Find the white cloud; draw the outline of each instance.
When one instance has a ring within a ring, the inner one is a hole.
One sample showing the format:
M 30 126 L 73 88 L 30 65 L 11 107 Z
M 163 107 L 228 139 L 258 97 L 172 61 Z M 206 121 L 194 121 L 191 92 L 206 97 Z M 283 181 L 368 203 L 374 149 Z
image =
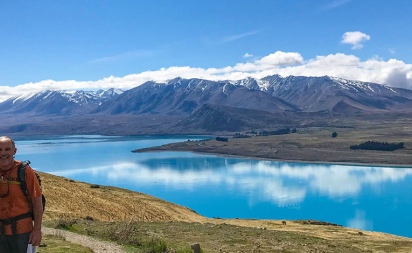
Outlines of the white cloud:
M 347 32 L 343 34 L 341 43 L 346 44 L 350 44 L 352 45 L 352 49 L 359 49 L 363 47 L 363 46 L 361 43 L 365 41 L 370 40 L 370 36 L 361 32 L 357 31 L 353 31 L 355 32 Z
M 259 65 L 266 67 L 293 65 L 303 63 L 303 59 L 302 57 L 299 53 L 291 52 L 284 52 L 278 51 L 274 53 L 264 57 L 256 61 L 256 64 Z
M 322 76 L 327 75 L 351 80 L 355 80 L 385 84 L 389 86 L 412 89 L 412 64 L 408 64 L 400 60 L 392 59 L 386 61 L 380 58 L 376 57 L 363 61 L 354 55 L 349 55 L 341 53 L 319 56 L 311 59 L 305 60 L 300 53 L 294 52 L 284 52 L 278 51 L 261 58 L 247 63 L 238 63 L 232 66 L 228 66 L 221 68 L 198 68 L 187 66 L 174 66 L 151 71 L 147 71 L 120 77 L 111 76 L 95 81 L 80 81 L 70 80 L 62 81 L 46 80 L 39 82 L 22 84 L 15 87 L 5 86 L 0 86 L 0 101 L 26 93 L 40 91 L 48 89 L 53 90 L 66 90 L 81 89 L 85 90 L 115 88 L 129 89 L 138 86 L 147 81 L 152 81 L 163 82 L 177 77 L 188 78 L 199 78 L 213 80 L 239 80 L 247 77 L 262 78 L 271 75 L 278 74 L 282 76 L 287 76 L 291 75 L 300 76 Z
M 249 58 L 253 57 L 253 55 L 248 53 L 245 53 L 243 56 L 243 58 Z

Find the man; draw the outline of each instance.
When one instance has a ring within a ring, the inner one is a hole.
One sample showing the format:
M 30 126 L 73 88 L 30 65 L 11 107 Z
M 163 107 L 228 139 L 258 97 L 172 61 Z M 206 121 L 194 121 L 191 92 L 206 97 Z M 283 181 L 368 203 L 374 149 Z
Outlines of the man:
M 6 136 L 1 136 L 0 139 L 0 253 L 27 253 L 28 247 L 40 245 L 41 239 L 41 228 L 43 211 L 42 200 L 42 191 L 33 169 L 28 166 L 26 168 L 26 183 L 29 197 L 25 196 L 17 180 L 17 176 L 18 168 L 21 162 L 14 159 L 17 150 L 14 141 L 10 138 Z

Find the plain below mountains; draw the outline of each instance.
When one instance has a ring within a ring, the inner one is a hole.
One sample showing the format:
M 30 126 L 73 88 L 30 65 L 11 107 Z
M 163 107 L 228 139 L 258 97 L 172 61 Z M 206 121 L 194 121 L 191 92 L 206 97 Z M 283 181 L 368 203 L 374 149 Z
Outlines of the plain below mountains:
M 248 78 L 236 81 L 215 81 L 200 79 L 188 79 L 176 78 L 165 83 L 147 82 L 129 90 L 112 89 L 95 91 L 45 91 L 14 97 L 0 103 L 0 113 L 2 120 L 0 131 L 6 134 L 106 134 L 111 135 L 154 134 L 209 134 L 272 130 L 276 128 L 289 127 L 326 126 L 332 124 L 338 119 L 375 119 L 393 117 L 408 117 L 412 112 L 412 90 L 390 87 L 381 84 L 347 80 L 330 76 L 316 77 L 293 76 L 285 77 L 275 75 L 259 79 Z

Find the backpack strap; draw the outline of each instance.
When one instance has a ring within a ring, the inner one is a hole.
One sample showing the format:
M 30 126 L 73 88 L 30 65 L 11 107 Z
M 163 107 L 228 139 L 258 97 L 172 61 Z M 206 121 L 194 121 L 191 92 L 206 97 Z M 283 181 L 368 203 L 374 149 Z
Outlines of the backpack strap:
M 13 235 L 17 234 L 17 221 L 21 220 L 22 219 L 32 217 L 32 212 L 28 212 L 11 218 L 4 219 L 0 219 L 0 234 L 3 235 L 5 234 L 5 226 L 7 225 L 11 225 L 12 233 Z
M 29 194 L 27 189 L 26 176 L 26 165 L 27 167 L 30 163 L 29 159 L 25 161 L 21 161 L 21 162 L 18 168 L 17 177 L 17 182 L 19 182 L 20 186 L 21 189 L 24 195 L 29 199 Z M 43 193 L 42 195 L 42 201 L 43 211 L 44 213 L 46 203 L 46 199 Z M 35 176 L 36 176 L 39 183 L 41 186 L 41 180 L 38 174 L 35 171 Z M 34 215 L 33 218 L 34 220 Z
M 20 187 L 23 193 L 26 197 L 28 201 L 31 208 L 31 211 L 28 212 L 27 215 L 28 213 L 33 220 L 34 218 L 34 214 L 32 210 L 32 204 L 30 200 L 29 194 L 27 189 L 26 176 L 26 168 L 30 163 L 30 161 L 26 160 L 28 161 L 22 161 L 19 166 L 18 169 L 17 176 L 17 180 L 20 184 Z M 27 217 L 22 217 L 25 218 Z
M 27 198 L 29 194 L 28 195 L 26 180 L 26 166 L 30 164 L 30 161 L 22 161 L 19 166 L 18 168 L 17 177 L 17 181 L 20 182 L 20 187 L 23 193 Z

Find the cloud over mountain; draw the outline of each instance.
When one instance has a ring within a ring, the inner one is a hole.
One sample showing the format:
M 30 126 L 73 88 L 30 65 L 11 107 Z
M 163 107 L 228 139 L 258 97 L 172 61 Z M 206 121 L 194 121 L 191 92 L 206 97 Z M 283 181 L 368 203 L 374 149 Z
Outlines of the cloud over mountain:
M 39 82 L 22 84 L 15 87 L 1 86 L 0 101 L 19 94 L 36 91 L 69 89 L 80 90 L 106 89 L 114 87 L 122 89 L 129 89 L 142 84 L 147 81 L 165 82 L 176 77 L 189 78 L 198 78 L 218 81 L 219 80 L 237 80 L 249 77 L 260 78 L 271 75 L 278 74 L 284 77 L 292 75 L 297 76 L 333 76 L 351 80 L 379 83 L 394 87 L 407 88 L 412 89 L 412 64 L 408 64 L 400 60 L 392 59 L 386 61 L 376 57 L 365 60 L 363 60 L 354 55 L 339 53 L 322 56 L 317 56 L 310 59 L 305 59 L 299 52 L 287 52 L 278 51 L 252 61 L 238 63 L 233 66 L 228 66 L 220 68 L 200 68 L 188 66 L 174 66 L 132 74 L 121 77 L 110 76 L 96 81 L 85 81 L 67 80 L 63 81 L 45 80 Z M 359 43 L 359 40 L 351 39 L 351 43 Z M 358 38 L 364 38 L 363 35 Z
M 366 34 L 359 31 L 356 31 L 352 32 L 345 32 L 342 37 L 342 43 L 345 44 L 350 44 L 352 45 L 352 49 L 360 49 L 363 47 L 362 42 L 369 40 L 370 40 L 370 36 Z

